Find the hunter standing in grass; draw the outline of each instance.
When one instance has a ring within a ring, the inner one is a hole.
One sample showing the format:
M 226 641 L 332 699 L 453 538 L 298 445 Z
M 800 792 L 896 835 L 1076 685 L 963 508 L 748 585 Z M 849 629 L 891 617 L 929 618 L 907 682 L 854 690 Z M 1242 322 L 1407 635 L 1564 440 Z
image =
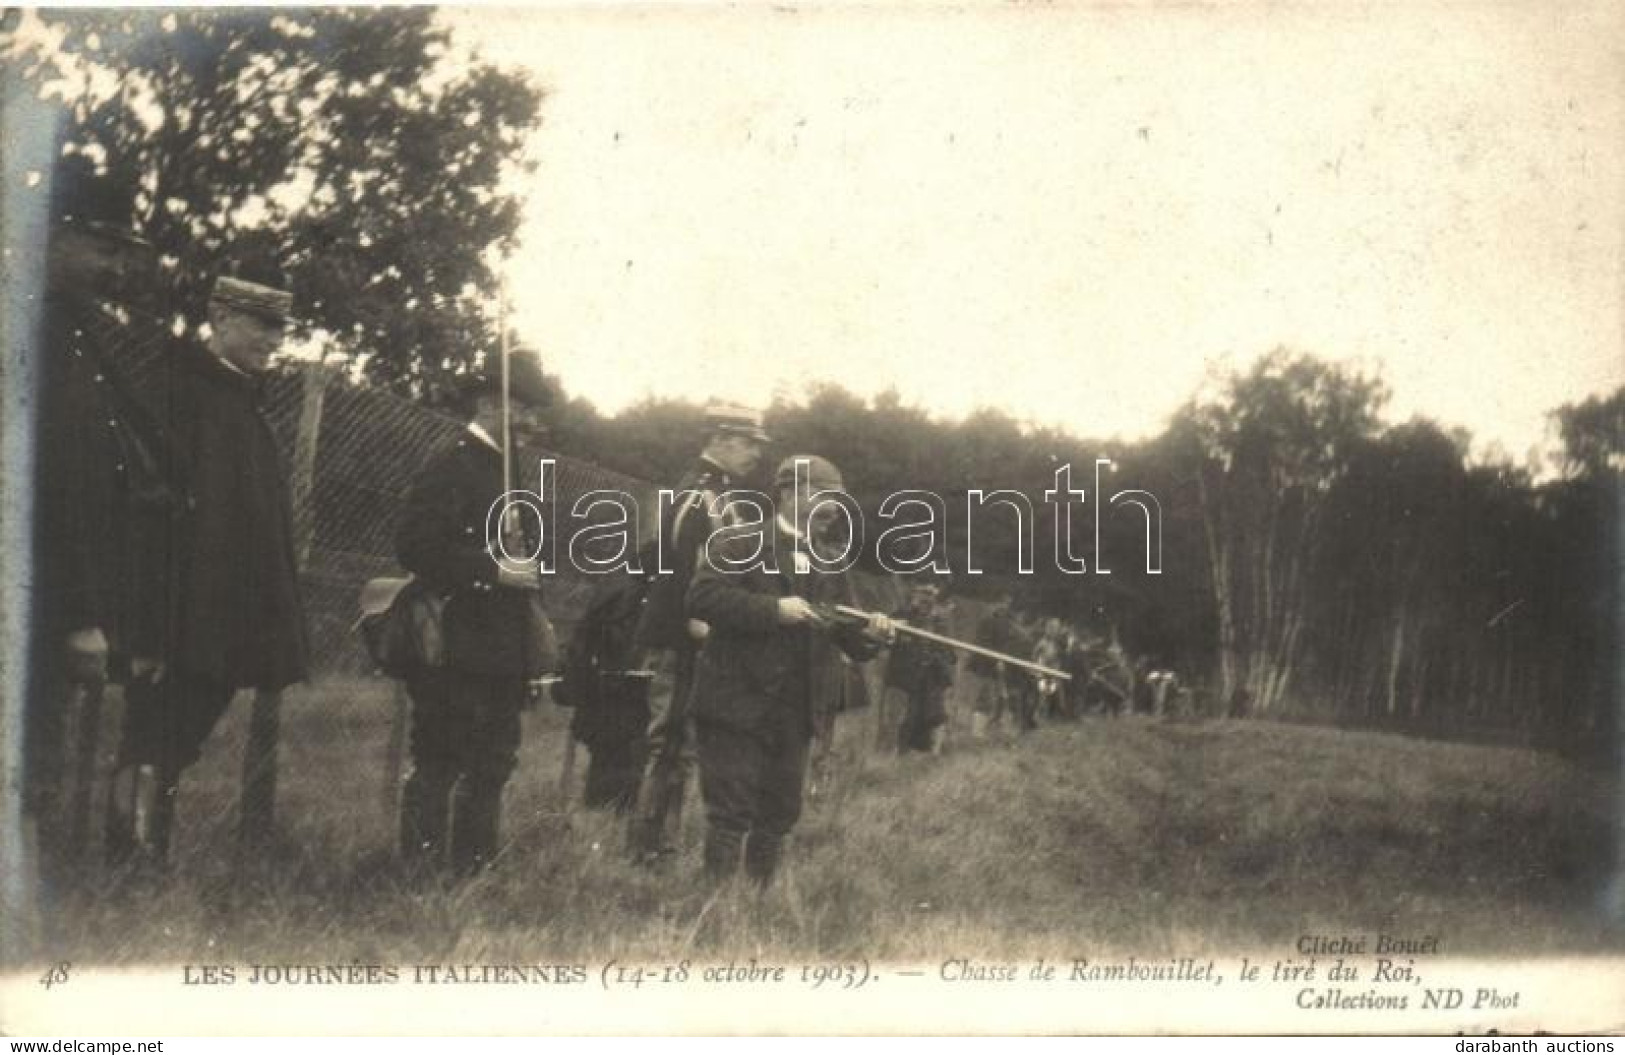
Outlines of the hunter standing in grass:
M 708 820 L 703 862 L 708 879 L 721 882 L 737 874 L 742 852 L 747 876 L 765 886 L 777 871 L 786 837 L 800 816 L 811 742 L 821 711 L 837 705 L 842 676 L 841 651 L 859 662 L 874 656 L 891 635 L 891 620 L 874 615 L 863 626 L 832 622 L 821 605 L 853 603 L 850 583 L 816 541 L 838 509 L 833 501 L 817 502 L 820 493 L 840 493 L 843 479 L 834 465 L 821 457 L 802 455 L 784 460 L 775 476 L 777 510 L 771 522 L 746 523 L 720 531 L 705 544 L 688 596 L 689 614 L 708 623 L 711 630 L 698 664 L 694 702 L 701 789 Z
M 697 460 L 679 484 L 672 500 L 661 512 L 659 574 L 651 584 L 635 640 L 643 655 L 643 667 L 667 673 L 669 689 L 653 693 L 647 735 L 647 764 L 629 834 L 631 854 L 639 863 L 652 863 L 675 852 L 683 798 L 693 764 L 695 738 L 690 711 L 697 655 L 707 631 L 703 623 L 690 617 L 685 600 L 702 546 L 716 525 L 717 499 L 756 469 L 769 438 L 756 411 L 741 407 L 714 405 L 707 409 L 708 440 Z
M 293 542 L 291 501 L 280 448 L 260 407 L 263 376 L 281 343 L 292 298 L 286 291 L 258 282 L 223 276 L 215 284 L 207 306 L 208 340 L 181 344 L 169 362 L 157 413 L 166 426 L 177 467 L 171 477 L 186 481 L 190 503 L 183 529 L 172 535 L 162 604 L 168 619 L 160 665 L 129 677 L 125 693 L 125 724 L 109 811 L 109 851 L 116 861 L 132 857 L 161 864 L 167 856 L 182 773 L 200 758 L 203 746 L 239 688 L 279 690 L 308 676 L 308 641 Z
M 94 175 L 88 162 L 75 155 L 59 163 L 53 187 L 53 224 L 46 260 L 47 279 L 35 451 L 35 634 L 47 644 L 33 648 L 26 713 L 23 797 L 25 833 L 36 823 L 41 870 L 49 888 L 68 880 L 77 849 L 68 785 L 80 796 L 89 773 L 71 773 L 69 744 L 64 739 L 78 691 L 98 700 L 104 682 L 155 668 L 160 626 L 147 554 L 148 524 L 166 527 L 183 503 L 179 486 L 166 475 L 161 432 L 127 384 L 127 351 L 168 339 L 130 304 L 149 291 L 156 272 L 156 251 L 132 229 L 132 203 Z
M 553 670 L 557 657 L 540 599 L 539 569 L 499 563 L 488 547 L 486 521 L 505 492 L 502 446 L 504 407 L 500 373 L 492 367 L 468 381 L 461 396 L 469 425 L 455 444 L 426 465 L 407 495 L 397 536 L 398 558 L 442 604 L 440 626 L 443 655 L 438 666 L 421 669 L 406 679 L 411 703 L 411 773 L 401 794 L 400 847 L 407 863 L 430 871 L 448 866 L 461 877 L 487 866 L 498 851 L 502 794 L 516 765 L 521 736 L 521 714 L 532 681 Z M 533 359 L 517 355 L 511 360 L 509 432 L 514 449 L 521 449 L 540 433 L 553 391 Z M 531 552 L 533 525 L 520 524 L 511 555 Z

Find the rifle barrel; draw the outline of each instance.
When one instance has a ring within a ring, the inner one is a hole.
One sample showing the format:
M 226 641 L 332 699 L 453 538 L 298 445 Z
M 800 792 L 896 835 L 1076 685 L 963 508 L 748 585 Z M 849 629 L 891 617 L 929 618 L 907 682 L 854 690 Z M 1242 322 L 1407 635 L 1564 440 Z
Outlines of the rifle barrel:
M 897 632 L 1012 665 L 1046 677 L 1067 681 L 1073 680 L 1068 673 L 1033 662 L 911 625 L 905 622 L 894 622 Z M 844 605 L 835 605 L 834 609 L 838 614 L 853 618 L 870 619 L 870 613 Z

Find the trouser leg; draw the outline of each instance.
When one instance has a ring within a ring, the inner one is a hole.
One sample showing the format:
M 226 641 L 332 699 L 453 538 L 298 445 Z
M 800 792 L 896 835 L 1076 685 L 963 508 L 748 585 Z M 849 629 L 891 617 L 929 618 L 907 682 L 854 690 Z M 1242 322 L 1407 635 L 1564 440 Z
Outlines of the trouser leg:
M 738 872 L 742 845 L 745 873 L 761 886 L 771 881 L 781 861 L 785 839 L 801 814 L 810 750 L 809 739 L 803 730 L 786 728 L 768 737 L 708 723 L 698 728 L 701 791 L 707 812 L 706 873 L 711 880 L 723 880 Z
M 490 864 L 500 848 L 500 819 L 503 790 L 516 765 L 521 735 L 520 717 L 526 688 L 520 679 L 467 677 L 455 679 L 451 691 L 451 705 L 465 733 L 461 741 L 465 751 L 459 783 L 453 798 L 450 840 L 451 865 L 458 875 L 470 875 Z
M 183 772 L 200 758 L 203 746 L 236 692 L 230 685 L 172 670 L 159 682 L 150 678 L 132 679 L 125 687 L 125 716 L 118 761 L 109 790 L 107 845 L 110 858 L 116 865 L 136 856 L 160 865 L 167 859 L 177 808 L 178 789 Z
M 450 849 L 452 870 L 459 875 L 472 875 L 491 863 L 499 848 L 501 802 L 503 784 L 484 779 L 465 777 L 458 785 L 453 798 Z
M 745 839 L 745 832 L 736 828 L 720 826 L 713 822 L 708 822 L 703 851 L 703 865 L 705 877 L 710 881 L 716 883 L 724 882 L 734 876 L 739 870 L 742 845 Z
M 725 726 L 702 724 L 697 727 L 700 790 L 706 813 L 707 827 L 704 850 L 705 876 L 713 882 L 726 881 L 738 872 L 746 835 L 755 821 L 763 752 L 760 739 Z
M 67 831 L 64 792 L 69 762 L 66 716 L 77 700 L 79 688 L 48 667 L 43 656 L 30 673 L 24 723 L 22 806 L 25 819 L 33 823 L 39 873 L 47 888 L 53 887 L 65 870 L 67 854 Z
M 400 851 L 404 860 L 411 864 L 438 867 L 444 862 L 451 803 L 451 793 L 456 782 L 454 774 L 441 770 L 427 769 L 416 765 L 402 787 L 399 831 Z
M 656 653 L 648 661 L 671 669 L 670 691 L 653 696 L 647 736 L 647 762 L 629 835 L 630 848 L 635 856 L 644 857 L 676 849 L 685 789 L 694 764 L 695 750 L 691 707 L 696 655 L 690 648 Z
M 779 867 L 786 838 L 801 814 L 810 746 L 805 736 L 794 730 L 785 729 L 766 753 L 758 777 L 758 801 L 755 820 L 745 844 L 745 873 L 759 885 L 765 886 L 771 882 Z
M 750 832 L 745 845 L 745 874 L 759 886 L 767 886 L 774 878 L 782 858 L 785 836 L 759 830 Z
M 642 771 L 633 743 L 601 742 L 590 748 L 590 759 L 585 783 L 584 804 L 590 808 L 610 808 L 621 814 L 627 813 L 635 804 Z
M 411 703 L 410 753 L 412 769 L 401 790 L 399 834 L 401 857 L 410 864 L 436 868 L 445 863 L 452 792 L 458 776 L 452 744 L 459 733 L 451 713 L 447 676 L 442 672 L 433 672 L 408 681 L 407 690 Z

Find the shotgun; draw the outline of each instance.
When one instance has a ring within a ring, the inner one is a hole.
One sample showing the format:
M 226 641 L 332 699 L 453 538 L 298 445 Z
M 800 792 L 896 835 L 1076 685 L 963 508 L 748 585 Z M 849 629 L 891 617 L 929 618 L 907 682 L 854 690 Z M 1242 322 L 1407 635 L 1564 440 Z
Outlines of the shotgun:
M 906 622 L 892 620 L 897 634 L 912 637 L 983 657 L 1024 670 L 1036 676 L 1066 681 L 1072 680 L 1072 676 L 1065 672 L 1024 659 L 914 626 Z M 850 606 L 838 605 L 814 605 L 815 609 L 826 622 L 853 626 L 871 621 L 874 614 Z

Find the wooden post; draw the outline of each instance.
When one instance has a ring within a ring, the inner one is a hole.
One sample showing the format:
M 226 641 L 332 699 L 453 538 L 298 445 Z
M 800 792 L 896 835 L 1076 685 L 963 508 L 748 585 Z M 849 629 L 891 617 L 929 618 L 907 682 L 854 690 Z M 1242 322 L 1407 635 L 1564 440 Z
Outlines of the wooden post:
M 574 800 L 573 794 L 574 776 L 576 765 L 576 740 L 567 725 L 564 734 L 563 754 L 558 786 L 559 791 L 567 810 Z
M 314 499 L 314 479 L 324 395 L 329 372 L 323 363 L 319 362 L 302 368 L 302 396 L 295 440 L 290 486 L 296 561 L 301 573 L 306 566 L 313 540 L 315 512 Z
M 242 767 L 239 804 L 239 841 L 245 846 L 262 844 L 274 826 L 278 767 L 281 691 L 259 690 L 255 695 Z M 328 373 L 321 361 L 301 368 L 301 401 L 290 476 L 290 504 L 292 509 L 295 556 L 298 569 L 302 571 L 308 560 L 314 533 L 314 478 L 323 401 Z
M 884 752 L 888 744 L 896 744 L 896 732 L 888 706 L 890 693 L 887 687 L 887 676 L 891 659 L 891 653 L 889 649 L 871 664 L 879 667 L 878 677 L 871 682 L 870 687 L 875 713 L 875 733 L 871 748 Z
M 243 762 L 239 810 L 239 839 L 244 847 L 264 844 L 274 825 L 274 808 L 278 775 L 277 756 L 279 736 L 281 692 L 261 689 L 255 693 Z
M 386 754 L 380 799 L 381 809 L 386 818 L 394 819 L 399 803 L 401 776 L 405 751 L 407 725 L 410 705 L 405 686 L 405 682 L 391 679 L 392 691 L 391 716 L 386 747 Z
M 97 756 L 104 687 L 104 682 L 97 681 L 83 686 L 78 690 L 73 744 L 74 754 L 71 766 L 72 782 L 69 802 L 68 823 L 70 855 L 74 861 L 83 860 L 90 845 L 90 816 L 97 770 Z

